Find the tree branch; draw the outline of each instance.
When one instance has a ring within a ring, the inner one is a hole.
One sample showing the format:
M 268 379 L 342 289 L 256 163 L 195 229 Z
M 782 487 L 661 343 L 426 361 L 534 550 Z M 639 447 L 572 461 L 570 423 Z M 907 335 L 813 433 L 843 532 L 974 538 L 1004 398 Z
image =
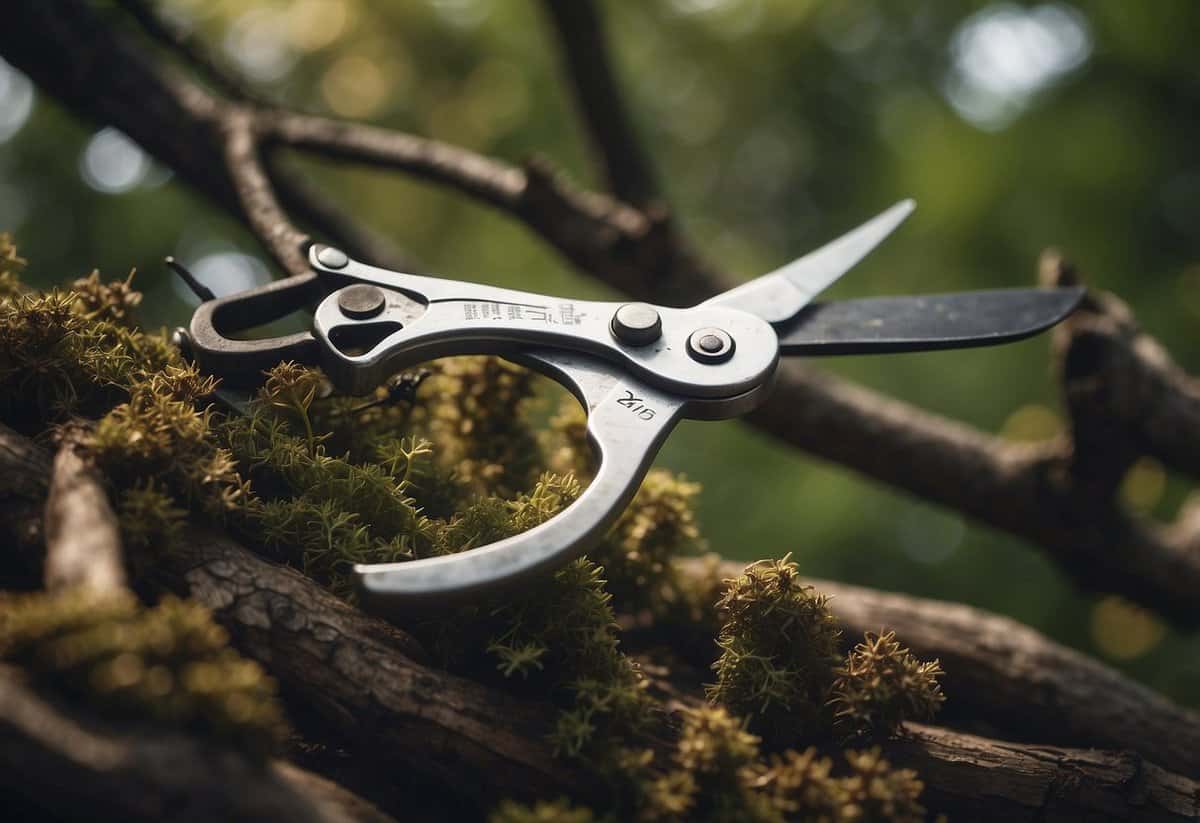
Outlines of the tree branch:
M 1164 770 L 1132 753 L 1044 746 L 1023 746 L 939 728 L 910 723 L 905 725 L 905 737 L 884 746 L 885 755 L 895 764 L 915 769 L 927 786 L 925 805 L 954 819 L 983 822 L 1024 820 L 1153 821 L 1195 821 L 1200 813 L 1200 782 Z
M 638 207 L 646 207 L 661 198 L 652 168 L 637 137 L 621 99 L 606 45 L 603 21 L 592 0 L 543 0 L 543 7 L 557 34 L 561 57 L 573 86 L 576 105 L 602 163 L 609 190 L 620 200 Z
M 113 593 L 126 588 L 119 529 L 116 516 L 109 504 L 102 478 L 77 452 L 81 434 L 80 429 L 68 428 L 63 433 L 58 451 L 54 458 L 45 508 L 45 583 L 48 590 L 55 590 L 87 585 L 100 593 Z
M 110 724 L 74 707 L 36 693 L 12 667 L 0 667 L 0 785 L 4 785 L 9 802 L 22 796 L 31 808 L 59 819 L 96 820 L 98 815 L 136 820 L 229 821 L 277 821 L 281 823 L 355 821 L 382 823 L 393 820 L 368 802 L 315 775 L 278 760 L 258 768 L 234 751 L 210 746 L 182 734 Z
M 254 119 L 251 110 L 227 109 L 221 119 L 224 141 L 225 163 L 245 215 L 251 228 L 282 268 L 293 276 L 310 274 L 311 270 L 302 249 L 308 237 L 293 226 L 279 205 L 271 184 L 261 164 L 258 154 L 258 145 L 253 127 Z
M 565 762 L 555 760 L 547 740 L 554 711 L 546 706 L 527 703 L 423 664 L 424 652 L 408 634 L 350 607 L 301 574 L 262 560 L 221 535 L 190 530 L 154 572 L 174 589 L 210 607 L 243 652 L 263 663 L 283 684 L 291 699 L 337 726 L 348 737 L 406 767 L 456 787 L 459 793 L 489 797 L 544 797 L 582 789 L 582 783 Z

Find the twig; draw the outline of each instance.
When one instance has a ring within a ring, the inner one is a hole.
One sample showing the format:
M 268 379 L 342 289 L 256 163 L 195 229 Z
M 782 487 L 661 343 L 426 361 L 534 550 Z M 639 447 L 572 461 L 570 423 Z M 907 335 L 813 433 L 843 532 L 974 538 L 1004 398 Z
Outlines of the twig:
M 661 199 L 652 168 L 637 138 L 620 95 L 606 45 L 603 22 L 592 0 L 543 0 L 543 6 L 558 36 L 561 57 L 567 68 L 575 94 L 576 105 L 602 163 L 609 190 L 619 199 L 636 207 L 645 207 Z
M 311 186 L 296 172 L 283 166 L 273 154 L 263 152 L 263 165 L 273 185 L 281 208 L 303 225 L 317 234 L 321 241 L 337 246 L 356 259 L 393 270 L 416 274 L 425 273 L 426 269 L 422 263 L 390 241 L 353 218 L 349 210 L 343 210 L 330 200 L 327 194 Z
M 101 476 L 77 452 L 80 434 L 79 429 L 65 429 L 54 461 L 45 508 L 45 582 L 47 589 L 54 590 L 86 585 L 102 593 L 114 593 L 126 587 L 119 528 L 116 517 L 108 501 Z
M 307 236 L 294 228 L 280 207 L 270 182 L 261 164 L 253 125 L 254 119 L 250 110 L 231 109 L 220 119 L 225 141 L 225 156 L 226 166 L 250 226 L 281 266 L 293 276 L 311 273 L 302 249 Z

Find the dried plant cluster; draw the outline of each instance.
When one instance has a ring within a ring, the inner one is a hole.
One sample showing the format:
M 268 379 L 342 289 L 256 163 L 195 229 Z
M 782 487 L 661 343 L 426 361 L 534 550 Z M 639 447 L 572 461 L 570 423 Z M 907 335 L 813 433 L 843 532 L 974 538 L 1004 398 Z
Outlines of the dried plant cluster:
M 138 330 L 131 279 L 106 284 L 94 273 L 68 289 L 36 294 L 19 286 L 22 261 L 6 237 L 0 241 L 0 419 L 29 434 L 41 435 L 77 417 L 91 420 L 86 452 L 108 482 L 134 579 L 171 548 L 191 518 L 221 525 L 274 560 L 294 566 L 350 600 L 349 572 L 353 563 L 398 561 L 462 551 L 526 530 L 553 516 L 578 497 L 592 468 L 582 413 L 570 397 L 556 405 L 543 379 L 494 358 L 457 358 L 397 378 L 368 398 L 335 397 L 319 371 L 286 362 L 268 371 L 246 415 L 225 413 L 215 402 L 216 383 L 182 360 L 162 335 Z M 406 626 L 444 667 L 515 693 L 551 700 L 560 708 L 552 742 L 561 757 L 585 759 L 611 787 L 610 808 L 584 809 L 559 801 L 497 807 L 495 821 L 624 819 L 898 821 L 923 819 L 917 775 L 893 768 L 873 749 L 840 752 L 840 745 L 894 735 L 906 719 L 928 719 L 942 702 L 938 664 L 916 661 L 891 633 L 868 637 L 846 655 L 826 599 L 803 583 L 789 558 L 755 564 L 736 580 L 684 578 L 671 561 L 704 548 L 691 508 L 699 486 L 656 469 L 601 546 L 520 594 L 486 600 Z M 269 752 L 281 738 L 283 723 L 270 679 L 228 647 L 228 639 L 199 606 L 168 599 L 150 608 L 125 597 L 94 604 L 77 594 L 11 597 L 0 602 L 0 652 L 48 684 L 106 711 L 127 711 Z M 718 630 L 714 683 L 684 711 L 679 731 L 637 666 L 621 649 L 617 614 L 644 621 L 704 620 Z M 675 738 L 673 749 L 647 744 Z

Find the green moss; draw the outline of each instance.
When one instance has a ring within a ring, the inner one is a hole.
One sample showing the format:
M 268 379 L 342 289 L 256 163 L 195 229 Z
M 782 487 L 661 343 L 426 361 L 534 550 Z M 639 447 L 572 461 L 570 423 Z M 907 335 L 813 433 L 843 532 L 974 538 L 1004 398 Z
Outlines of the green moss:
M 26 260 L 19 255 L 10 235 L 4 232 L 0 232 L 0 300 L 16 296 L 24 290 L 19 278 L 21 272 L 27 264 Z
M 589 808 L 573 806 L 566 798 L 553 801 L 541 801 L 528 805 L 507 801 L 502 802 L 488 818 L 489 823 L 592 823 L 597 819 Z
M 749 719 L 753 728 L 769 735 L 773 745 L 788 745 L 826 735 L 832 718 L 826 705 L 835 669 L 841 661 L 838 645 L 840 634 L 828 605 L 828 599 L 801 581 L 797 565 L 786 557 L 781 560 L 761 561 L 748 567 L 742 575 L 729 583 L 718 605 L 722 623 L 717 643 L 722 652 L 713 667 L 718 679 L 707 689 L 710 699 Z
M 155 607 L 145 609 L 129 594 L 105 595 L 79 589 L 60 593 L 11 596 L 0 599 L 0 657 L 23 666 L 45 686 L 83 700 L 102 713 L 134 718 L 204 734 L 259 755 L 278 749 L 286 731 L 273 682 L 255 662 L 244 659 L 228 646 L 228 637 L 202 606 L 168 597 Z
M 911 823 L 925 819 L 925 811 L 918 801 L 924 787 L 911 770 L 894 770 L 877 749 L 862 752 L 846 751 L 841 765 L 811 747 L 803 751 L 788 750 L 765 759 L 760 754 L 760 739 L 746 730 L 741 722 L 719 706 L 686 710 L 677 743 L 666 768 L 656 772 L 650 752 L 627 756 L 622 766 L 627 777 L 641 787 L 622 819 L 679 823 L 683 821 L 781 823 L 788 821 L 835 823 Z
M 837 679 L 832 688 L 832 705 L 835 716 L 835 733 L 843 740 L 891 735 L 896 732 L 905 720 L 931 720 L 944 700 L 938 679 L 944 673 L 937 661 L 923 662 L 916 659 L 896 638 L 893 631 L 882 634 L 866 633 L 863 642 L 856 645 L 837 672 Z
M 146 550 L 158 545 L 168 545 L 179 535 L 187 516 L 187 511 L 177 506 L 174 497 L 154 478 L 135 482 L 131 487 L 118 492 L 117 511 L 123 539 L 127 546 L 140 550 Z
M 659 615 L 668 612 L 678 590 L 677 573 L 671 562 L 676 555 L 699 551 L 704 545 L 695 521 L 693 505 L 701 486 L 664 470 L 656 469 L 650 471 L 633 499 L 607 537 L 590 555 L 604 565 L 615 600 L 623 609 L 634 612 L 645 608 Z
M 125 280 L 106 282 L 100 279 L 99 270 L 93 270 L 87 277 L 76 279 L 72 285 L 72 291 L 76 294 L 78 302 L 77 308 L 88 318 L 108 321 L 120 326 L 131 327 L 136 325 L 135 309 L 141 304 L 142 294 L 131 287 L 135 272 L 131 272 Z

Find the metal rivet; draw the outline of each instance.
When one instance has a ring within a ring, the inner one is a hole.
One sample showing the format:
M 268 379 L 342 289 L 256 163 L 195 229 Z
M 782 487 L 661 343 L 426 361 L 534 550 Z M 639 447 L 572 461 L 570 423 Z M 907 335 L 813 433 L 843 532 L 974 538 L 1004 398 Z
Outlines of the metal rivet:
M 618 340 L 632 346 L 645 346 L 661 338 L 662 328 L 661 318 L 655 308 L 645 303 L 629 303 L 620 306 L 614 314 L 611 323 L 611 331 Z
M 183 357 L 189 360 L 193 359 L 191 340 L 190 335 L 186 329 L 182 327 L 176 327 L 171 334 L 171 342 L 180 352 Z
M 335 269 L 340 269 L 346 267 L 350 261 L 348 257 L 342 250 L 329 246 L 322 246 L 317 249 L 316 257 L 317 261 L 322 265 L 328 268 Z
M 733 354 L 735 346 L 733 338 L 722 329 L 709 327 L 697 330 L 692 333 L 688 340 L 688 350 L 693 359 L 703 363 L 713 364 L 727 361 Z
M 384 309 L 386 298 L 383 290 L 375 286 L 366 284 L 356 284 L 341 290 L 338 294 L 338 305 L 343 314 L 354 319 L 368 319 L 377 315 Z

